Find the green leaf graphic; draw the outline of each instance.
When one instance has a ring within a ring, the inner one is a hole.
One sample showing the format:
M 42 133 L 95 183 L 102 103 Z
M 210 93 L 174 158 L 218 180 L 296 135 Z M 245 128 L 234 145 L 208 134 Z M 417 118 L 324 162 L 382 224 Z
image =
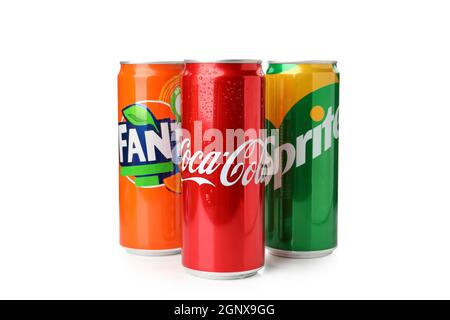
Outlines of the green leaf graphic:
M 159 133 L 159 131 L 156 125 L 156 122 L 153 116 L 147 108 L 147 107 L 142 105 L 136 104 L 127 107 L 123 110 L 123 114 L 126 119 L 132 124 L 138 126 L 149 125 L 153 126 Z

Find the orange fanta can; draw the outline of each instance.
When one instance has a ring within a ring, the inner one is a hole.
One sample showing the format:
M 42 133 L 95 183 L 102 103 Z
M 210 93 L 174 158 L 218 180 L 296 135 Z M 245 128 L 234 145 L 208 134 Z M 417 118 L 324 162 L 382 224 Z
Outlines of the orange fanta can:
M 121 68 L 118 78 L 118 121 L 120 217 L 120 243 L 131 253 L 145 255 L 164 255 L 180 253 L 181 245 L 181 178 L 179 162 L 176 149 L 176 129 L 180 127 L 180 78 L 183 67 L 182 62 L 155 62 L 149 63 L 121 62 Z

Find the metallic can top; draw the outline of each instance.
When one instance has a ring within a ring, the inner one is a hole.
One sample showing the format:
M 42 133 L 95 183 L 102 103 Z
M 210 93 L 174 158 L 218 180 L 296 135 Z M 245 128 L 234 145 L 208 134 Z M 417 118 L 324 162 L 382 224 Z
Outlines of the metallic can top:
M 184 63 L 188 64 L 192 64 L 211 63 L 216 63 L 235 64 L 249 63 L 254 64 L 261 64 L 262 62 L 262 60 L 252 59 L 225 59 L 223 60 L 212 60 L 208 61 L 190 60 L 185 60 Z
M 184 64 L 184 62 L 182 61 L 120 61 L 120 64 L 123 65 L 127 65 L 144 64 Z
M 308 64 L 306 65 L 315 64 L 327 65 L 330 64 L 337 64 L 337 61 L 335 60 L 312 60 L 294 61 L 277 61 L 271 60 L 273 61 L 268 61 L 269 64 L 304 64 L 302 65 Z

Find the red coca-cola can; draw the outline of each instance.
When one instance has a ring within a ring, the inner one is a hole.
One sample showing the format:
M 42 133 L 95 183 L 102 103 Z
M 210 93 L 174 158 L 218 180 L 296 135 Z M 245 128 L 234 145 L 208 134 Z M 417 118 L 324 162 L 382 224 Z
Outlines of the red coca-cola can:
M 261 60 L 222 60 L 211 62 L 186 61 L 182 79 L 182 132 L 180 140 L 180 148 L 183 186 L 183 265 L 190 273 L 202 277 L 218 279 L 231 279 L 242 278 L 254 275 L 264 264 L 264 153 L 264 86 Z

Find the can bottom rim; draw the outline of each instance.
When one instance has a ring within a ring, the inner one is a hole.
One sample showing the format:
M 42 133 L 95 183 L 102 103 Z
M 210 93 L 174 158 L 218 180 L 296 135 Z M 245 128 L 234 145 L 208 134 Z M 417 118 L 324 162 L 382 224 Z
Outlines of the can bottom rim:
M 185 267 L 184 268 L 187 272 L 188 273 L 197 277 L 213 280 L 234 280 L 247 278 L 256 275 L 258 271 L 262 269 L 264 267 L 262 267 L 255 269 L 239 272 L 212 272 L 196 270 Z
M 181 252 L 181 248 L 168 249 L 160 250 L 149 250 L 139 249 L 129 248 L 125 247 L 126 252 L 130 254 L 142 256 L 164 256 L 180 254 Z
M 269 247 L 267 247 L 268 251 L 273 255 L 286 258 L 303 259 L 311 259 L 324 257 L 330 255 L 337 248 L 335 247 L 330 249 L 314 251 L 294 251 L 282 250 Z

